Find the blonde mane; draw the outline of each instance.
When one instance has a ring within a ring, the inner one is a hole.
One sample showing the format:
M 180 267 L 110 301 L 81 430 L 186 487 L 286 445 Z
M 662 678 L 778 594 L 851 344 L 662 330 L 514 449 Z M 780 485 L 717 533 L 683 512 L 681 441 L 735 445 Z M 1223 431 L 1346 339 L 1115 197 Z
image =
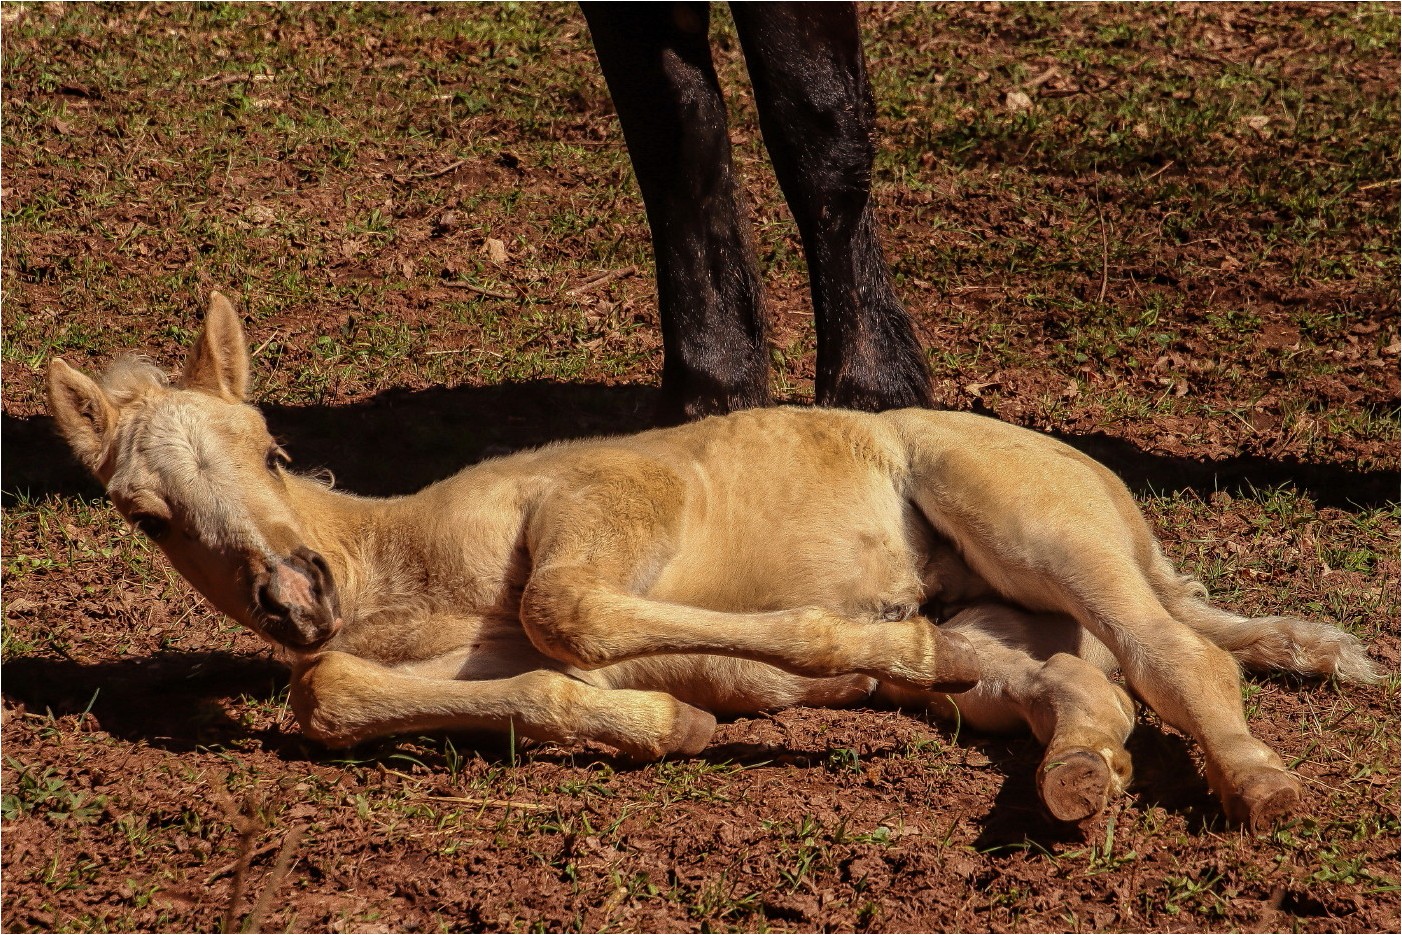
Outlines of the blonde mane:
M 117 358 L 98 379 L 98 383 L 109 398 L 118 406 L 125 406 L 169 385 L 169 380 L 165 373 L 144 357 L 127 355 Z

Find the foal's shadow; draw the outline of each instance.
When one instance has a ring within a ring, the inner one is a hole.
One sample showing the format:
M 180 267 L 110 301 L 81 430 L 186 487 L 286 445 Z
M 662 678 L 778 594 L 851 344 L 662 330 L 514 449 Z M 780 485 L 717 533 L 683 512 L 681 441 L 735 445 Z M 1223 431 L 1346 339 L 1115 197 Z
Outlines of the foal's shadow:
M 165 651 L 150 657 L 93 663 L 38 657 L 14 659 L 3 665 L 4 694 L 13 703 L 21 703 L 29 715 L 61 717 L 91 713 L 100 728 L 116 738 L 181 754 L 205 748 L 236 748 L 251 740 L 283 761 L 402 765 L 407 750 L 434 773 L 443 774 L 448 758 L 444 737 L 458 751 L 479 757 L 491 765 L 510 766 L 538 761 L 583 766 L 606 765 L 621 772 L 644 766 L 595 746 L 577 750 L 530 744 L 517 747 L 499 733 L 435 733 L 432 738 L 406 736 L 372 741 L 344 751 L 327 750 L 280 726 L 256 731 L 232 717 L 225 708 L 278 697 L 287 685 L 287 667 L 269 657 L 210 652 Z M 978 751 L 1005 779 L 982 823 L 976 849 L 994 853 L 1098 841 L 1103 834 L 1103 817 L 1082 828 L 1055 821 L 1042 809 L 1034 781 L 1043 750 L 1031 737 L 967 736 L 947 753 Z M 1136 767 L 1129 794 L 1144 814 L 1154 806 L 1185 817 L 1194 835 L 1220 825 L 1220 812 L 1182 737 L 1162 730 L 1152 719 L 1139 722 L 1127 745 Z M 832 750 L 760 743 L 734 742 L 707 747 L 696 759 L 713 764 L 789 766 L 820 771 L 832 767 Z M 894 747 L 865 754 L 867 760 L 901 755 Z
M 343 490 L 370 495 L 407 494 L 485 457 L 562 440 L 635 431 L 650 427 L 658 393 L 653 387 L 635 384 L 607 385 L 532 381 L 494 386 L 387 390 L 364 402 L 341 405 L 263 406 L 273 433 L 285 441 L 300 470 L 329 469 Z M 1058 438 L 1107 464 L 1138 494 L 1190 489 L 1205 497 L 1220 489 L 1235 493 L 1290 484 L 1322 506 L 1373 508 L 1397 502 L 1399 472 L 1386 470 L 1360 470 L 1353 465 L 1246 456 L 1215 460 L 1166 456 L 1144 451 L 1126 440 L 1096 432 L 1088 435 L 1057 434 Z M 17 493 L 98 496 L 101 490 L 73 460 L 46 416 L 18 418 L 5 413 L 0 431 L 0 485 L 7 505 Z
M 387 390 L 366 401 L 341 405 L 261 405 L 271 431 L 292 454 L 294 471 L 329 470 L 338 488 L 363 495 L 382 496 L 408 494 L 484 458 L 568 439 L 635 432 L 651 426 L 657 391 L 642 385 L 557 384 L 546 380 L 496 386 Z M 38 498 L 48 493 L 97 497 L 102 490 L 71 456 L 48 416 L 17 418 L 5 413 L 0 448 L 0 476 L 7 506 L 19 492 Z
M 174 752 L 188 752 L 203 747 L 232 745 L 250 737 L 248 728 L 228 715 L 220 702 L 245 696 L 276 697 L 287 684 L 287 667 L 269 658 L 217 652 L 165 651 L 149 657 L 89 663 L 35 656 L 7 660 L 2 667 L 4 694 L 9 701 L 23 704 L 28 715 L 62 717 L 90 713 L 102 730 L 125 741 L 145 743 Z

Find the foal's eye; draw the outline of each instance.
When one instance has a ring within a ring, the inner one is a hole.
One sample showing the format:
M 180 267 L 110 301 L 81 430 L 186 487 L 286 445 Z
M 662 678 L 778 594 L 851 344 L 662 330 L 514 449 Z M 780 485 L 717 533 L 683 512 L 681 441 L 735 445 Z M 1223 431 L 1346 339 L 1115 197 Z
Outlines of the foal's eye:
M 135 514 L 130 519 L 132 525 L 152 540 L 158 541 L 166 536 L 169 531 L 169 526 L 168 522 L 158 517 L 148 514 Z
M 275 473 L 281 467 L 290 464 L 291 458 L 281 446 L 275 445 L 268 450 L 265 463 L 268 470 Z

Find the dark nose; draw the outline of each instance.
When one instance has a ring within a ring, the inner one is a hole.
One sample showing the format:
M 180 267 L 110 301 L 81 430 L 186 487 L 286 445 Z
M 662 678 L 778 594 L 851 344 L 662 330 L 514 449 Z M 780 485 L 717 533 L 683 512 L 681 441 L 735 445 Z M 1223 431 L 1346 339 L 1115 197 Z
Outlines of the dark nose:
M 333 578 L 328 565 L 321 555 L 306 547 L 298 547 L 288 557 L 273 564 L 254 586 L 254 597 L 264 630 L 269 637 L 290 646 L 312 647 L 330 638 L 340 626 L 339 608 Z

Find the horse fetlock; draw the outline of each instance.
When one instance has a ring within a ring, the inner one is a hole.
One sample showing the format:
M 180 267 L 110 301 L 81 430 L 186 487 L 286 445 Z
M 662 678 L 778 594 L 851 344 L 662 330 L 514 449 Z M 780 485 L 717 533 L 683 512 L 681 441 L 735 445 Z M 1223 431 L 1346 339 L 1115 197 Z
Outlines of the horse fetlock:
M 319 706 L 307 716 L 298 715 L 297 719 L 304 735 L 314 742 L 331 749 L 346 749 L 372 736 L 372 732 L 345 724 Z
M 594 638 L 592 634 L 583 632 L 579 628 L 565 629 L 552 625 L 535 624 L 527 628 L 528 637 L 537 650 L 554 660 L 579 669 L 590 671 L 601 668 L 618 660 L 603 641 Z
M 308 739 L 331 749 L 345 749 L 374 735 L 374 731 L 367 728 L 364 719 L 355 715 L 357 708 L 352 699 L 341 697 L 339 692 L 316 689 L 307 690 L 294 681 L 291 703 L 297 722 Z
M 1263 769 L 1240 779 L 1230 791 L 1221 791 L 1222 806 L 1228 819 L 1254 833 L 1268 832 L 1292 816 L 1299 807 L 1302 789 L 1300 781 L 1284 769 Z
M 344 652 L 330 651 L 302 660 L 295 665 L 291 684 L 290 703 L 299 726 L 309 739 L 333 749 L 342 749 L 387 733 L 413 709 L 393 688 L 393 679 L 381 666 Z
M 1251 735 L 1245 733 L 1224 739 L 1215 751 L 1210 751 L 1206 765 L 1206 775 L 1210 786 L 1220 799 L 1227 818 L 1254 833 L 1267 831 L 1289 817 L 1299 806 L 1302 788 L 1300 781 L 1286 769 L 1279 756 Z
M 654 717 L 645 718 L 651 723 L 624 726 L 605 739 L 628 758 L 638 762 L 649 762 L 671 755 L 694 756 L 709 744 L 717 725 L 715 717 L 708 712 L 659 693 L 644 693 L 659 696 L 648 700 L 660 702 Z
M 1298 778 L 1288 771 L 1276 755 L 1253 738 L 1248 738 L 1256 749 L 1247 749 L 1232 766 L 1224 766 L 1209 757 L 1206 772 L 1209 785 L 1219 797 L 1228 819 L 1254 833 L 1268 831 L 1292 815 L 1300 803 L 1302 786 Z
M 900 628 L 901 637 L 887 669 L 870 673 L 901 686 L 925 692 L 962 693 L 974 687 L 983 675 L 980 660 L 973 643 L 961 634 L 941 631 L 921 617 L 902 624 L 889 624 L 885 626 Z

